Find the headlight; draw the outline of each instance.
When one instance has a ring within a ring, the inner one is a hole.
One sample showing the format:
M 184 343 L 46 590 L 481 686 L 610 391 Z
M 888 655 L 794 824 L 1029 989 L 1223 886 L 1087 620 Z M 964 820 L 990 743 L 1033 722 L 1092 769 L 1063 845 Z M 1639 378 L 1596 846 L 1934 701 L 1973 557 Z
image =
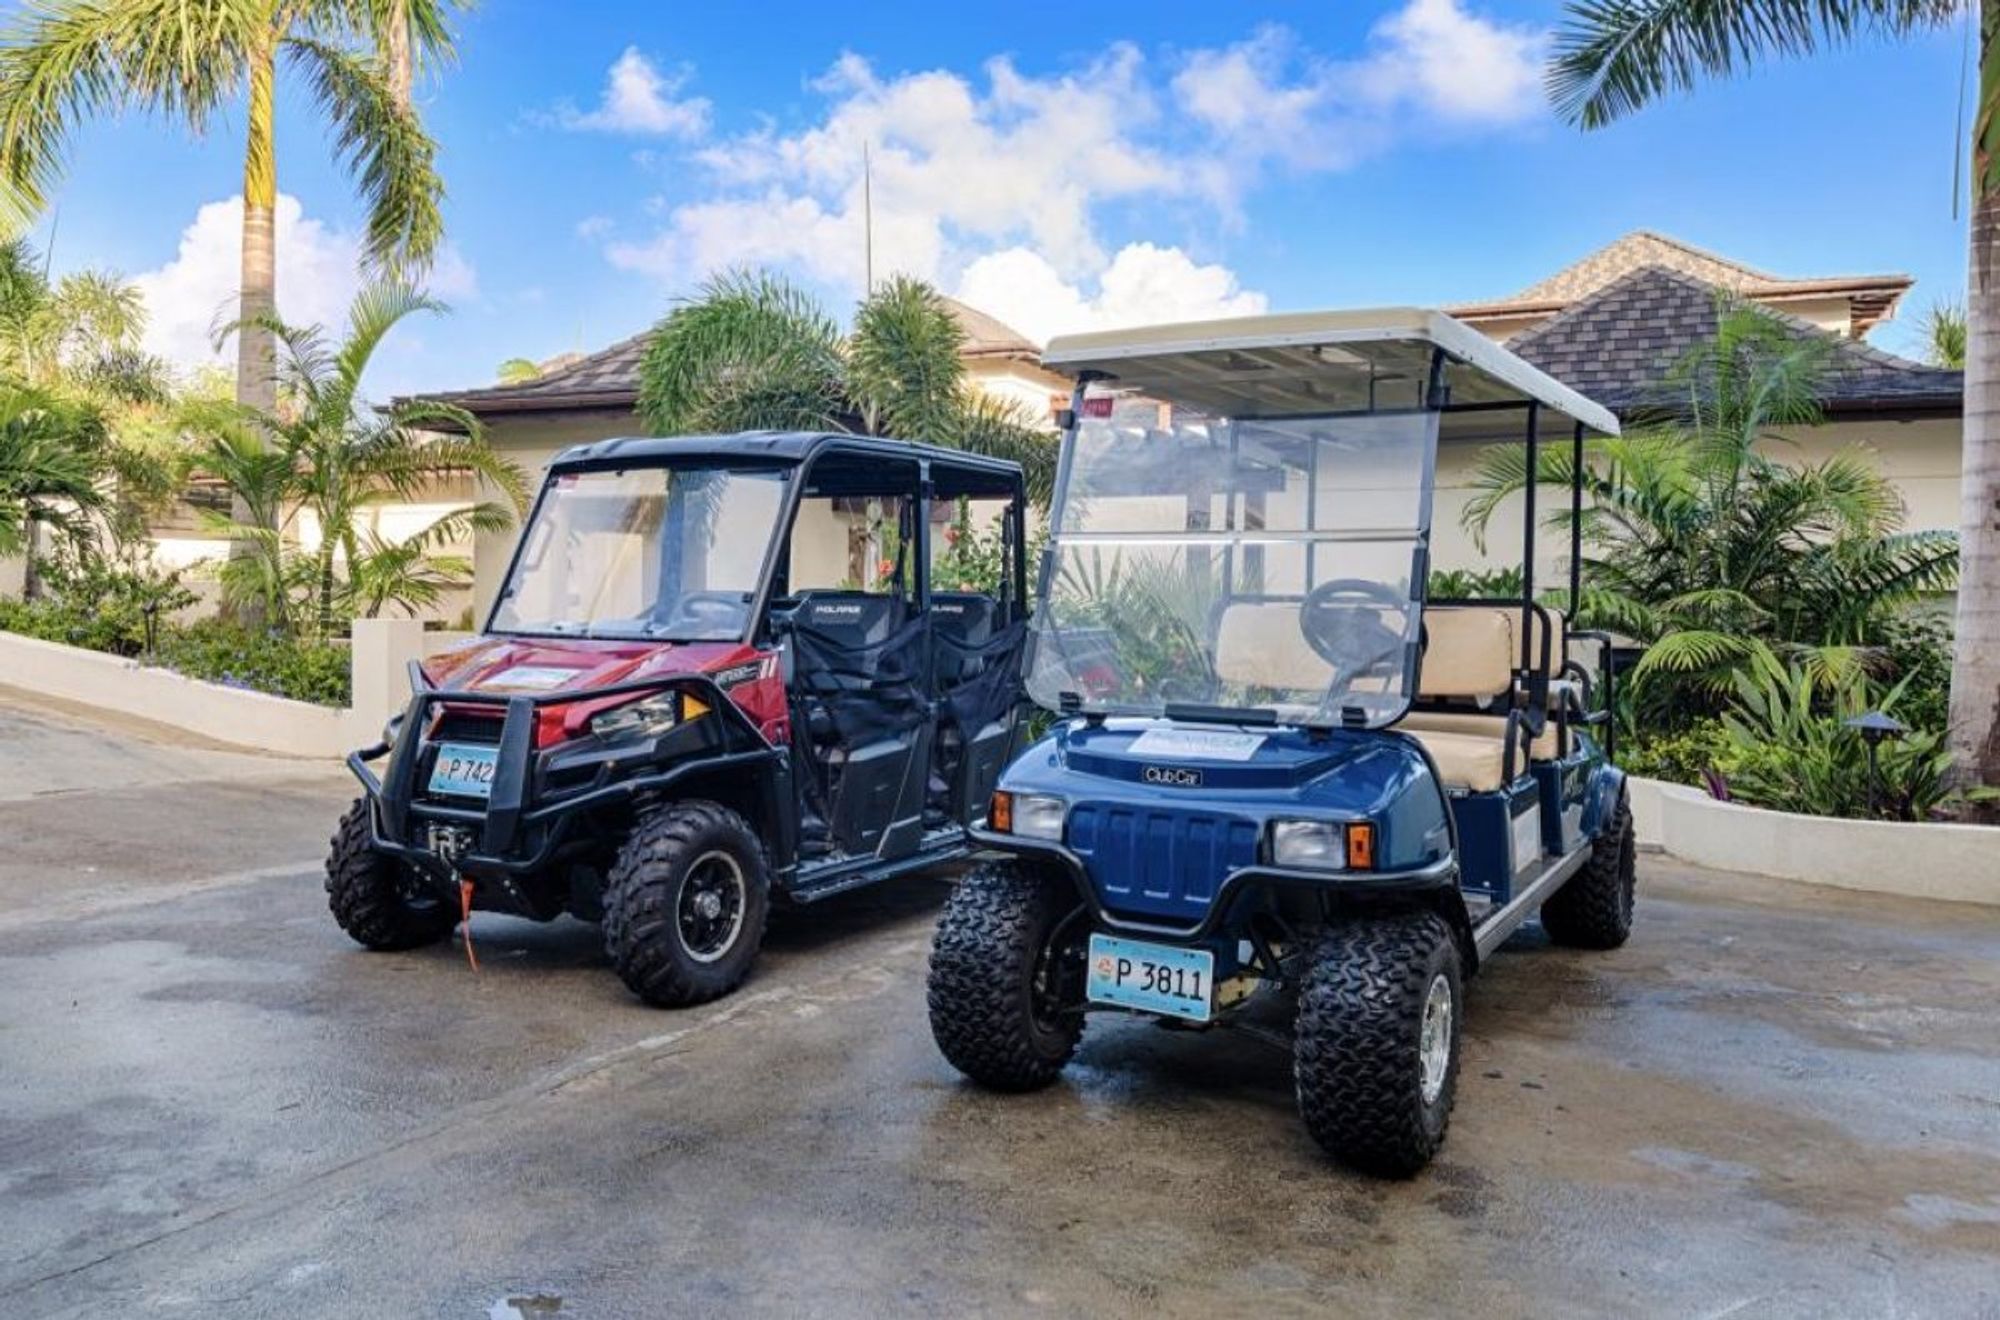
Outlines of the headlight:
M 1058 842 L 1062 840 L 1067 810 L 1066 799 L 1056 795 L 1013 793 L 1004 790 L 994 793 L 988 824 L 997 832 L 1010 833 L 1023 837 Z
M 597 713 L 589 719 L 589 730 L 600 739 L 617 740 L 655 737 L 674 728 L 686 718 L 690 719 L 707 708 L 691 698 L 687 704 L 689 709 L 684 711 L 681 692 L 670 691 Z
M 1317 870 L 1341 870 L 1347 867 L 1347 852 L 1341 823 L 1307 820 L 1276 820 L 1271 827 L 1272 859 L 1277 866 Z

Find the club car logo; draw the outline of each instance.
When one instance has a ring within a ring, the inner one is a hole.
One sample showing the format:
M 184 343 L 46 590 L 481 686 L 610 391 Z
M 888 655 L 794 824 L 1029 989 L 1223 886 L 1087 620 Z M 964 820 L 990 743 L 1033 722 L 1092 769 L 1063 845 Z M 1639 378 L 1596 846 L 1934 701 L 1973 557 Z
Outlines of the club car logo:
M 1146 783 L 1164 786 L 1184 788 L 1200 787 L 1203 782 L 1202 772 L 1198 769 L 1180 767 L 1145 766 L 1141 774 Z

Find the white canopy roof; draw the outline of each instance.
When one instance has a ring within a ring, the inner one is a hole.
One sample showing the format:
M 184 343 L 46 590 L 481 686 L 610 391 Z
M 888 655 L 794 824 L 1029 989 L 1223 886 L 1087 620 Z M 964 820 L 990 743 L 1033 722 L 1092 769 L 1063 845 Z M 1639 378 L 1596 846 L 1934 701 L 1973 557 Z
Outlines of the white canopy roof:
M 1606 409 L 1540 371 L 1475 330 L 1442 313 L 1419 308 L 1384 308 L 1339 312 L 1296 313 L 1166 325 L 1061 336 L 1050 342 L 1042 357 L 1046 366 L 1072 375 L 1091 370 L 1114 378 L 1117 385 L 1224 416 L 1266 416 L 1420 405 L 1434 347 L 1442 349 L 1455 364 L 1448 375 L 1453 406 L 1539 402 L 1545 430 L 1569 421 L 1603 434 L 1618 434 L 1618 420 Z

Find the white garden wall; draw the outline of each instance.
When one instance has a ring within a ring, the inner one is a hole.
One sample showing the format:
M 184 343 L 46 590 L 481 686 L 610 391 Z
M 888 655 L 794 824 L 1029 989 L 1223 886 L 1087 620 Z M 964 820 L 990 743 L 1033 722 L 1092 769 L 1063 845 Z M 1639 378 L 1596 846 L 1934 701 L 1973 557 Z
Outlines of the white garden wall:
M 2000 906 L 2000 829 L 1970 825 L 1849 820 L 1791 814 L 1717 801 L 1697 788 L 1635 778 L 1629 781 L 1638 842 L 1696 864 L 1842 888 Z

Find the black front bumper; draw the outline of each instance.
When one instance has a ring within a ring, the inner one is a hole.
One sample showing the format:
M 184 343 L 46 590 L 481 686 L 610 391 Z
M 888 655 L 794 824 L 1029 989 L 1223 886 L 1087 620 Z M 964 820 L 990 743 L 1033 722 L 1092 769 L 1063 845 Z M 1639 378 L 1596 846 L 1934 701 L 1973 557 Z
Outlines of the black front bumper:
M 591 811 L 670 791 L 691 776 L 778 764 L 783 755 L 713 681 L 701 675 L 676 675 L 671 679 L 539 694 L 503 694 L 421 688 L 414 693 L 393 743 L 381 743 L 351 753 L 346 761 L 371 802 L 372 846 L 441 878 L 457 872 L 518 876 L 542 870 L 570 840 L 575 822 Z M 656 737 L 608 746 L 586 737 L 542 749 L 535 748 L 535 731 L 543 708 L 614 697 L 658 695 L 678 689 L 694 695 L 710 708 L 707 714 Z M 434 710 L 439 707 L 498 707 L 502 712 L 491 792 L 483 806 L 440 801 L 425 790 L 438 747 L 427 735 Z M 389 760 L 380 778 L 368 765 L 387 754 Z

